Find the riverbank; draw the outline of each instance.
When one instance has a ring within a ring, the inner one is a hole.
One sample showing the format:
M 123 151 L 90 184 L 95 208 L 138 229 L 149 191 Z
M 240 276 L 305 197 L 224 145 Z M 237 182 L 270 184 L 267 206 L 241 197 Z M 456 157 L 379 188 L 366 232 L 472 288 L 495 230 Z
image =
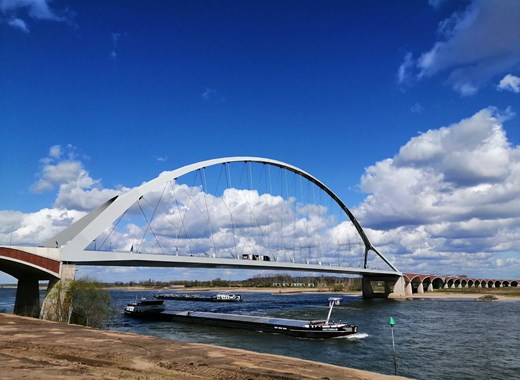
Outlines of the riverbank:
M 389 380 L 406 379 L 402 377 L 383 375 L 371 372 L 274 355 L 256 353 L 247 351 L 200 344 L 177 342 L 154 337 L 89 328 L 16 316 L 9 314 L 0 314 L 0 379 L 20 379 L 24 378 L 51 379 L 147 379 L 151 380 L 162 379 L 190 380 L 195 379 L 265 380 L 270 379 L 288 380 L 313 379 L 364 380 Z
M 410 297 L 413 299 L 469 299 L 478 300 L 484 297 L 488 297 L 492 296 L 498 301 L 520 301 L 520 296 L 518 292 L 512 293 L 505 292 L 501 293 L 490 290 L 490 291 L 469 292 L 459 291 L 439 291 L 427 292 L 419 294 L 414 294 Z
M 245 292 L 274 293 L 272 294 L 281 293 L 334 293 L 332 289 L 325 287 L 245 287 L 185 287 L 163 288 L 137 286 L 130 287 L 107 287 L 103 289 L 109 290 L 138 291 L 140 290 L 145 291 L 147 290 L 166 293 L 171 292 L 181 292 L 185 293 L 192 292 L 221 292 L 238 293 Z M 359 291 L 352 291 L 353 296 L 362 293 Z M 350 294 L 350 292 L 338 292 L 342 294 Z
M 349 291 L 335 292 L 331 289 L 326 287 L 312 288 L 304 287 L 300 288 L 286 287 L 231 287 L 225 288 L 217 287 L 213 288 L 203 287 L 177 288 L 170 289 L 166 288 L 134 287 L 112 287 L 106 289 L 129 291 L 134 291 L 138 290 L 147 291 L 155 291 L 158 293 L 163 293 L 178 292 L 182 293 L 201 292 L 226 292 L 239 294 L 242 293 L 270 293 L 274 295 L 309 294 L 321 293 L 332 294 L 339 297 L 344 296 L 362 296 L 361 291 Z M 405 298 L 395 298 L 398 299 L 422 299 L 426 298 L 445 299 L 478 299 L 484 296 L 494 296 L 499 300 L 520 300 L 520 288 L 487 288 L 469 290 L 464 289 L 436 290 L 432 292 L 416 293 Z

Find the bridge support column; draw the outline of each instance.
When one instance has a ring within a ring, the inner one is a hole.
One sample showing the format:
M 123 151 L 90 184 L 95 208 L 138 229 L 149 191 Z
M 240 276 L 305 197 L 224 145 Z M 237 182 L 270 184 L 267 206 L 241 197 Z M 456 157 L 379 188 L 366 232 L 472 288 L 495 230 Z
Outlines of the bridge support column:
M 73 264 L 61 264 L 60 274 L 60 278 L 58 279 L 49 280 L 49 282 L 45 298 L 42 307 L 40 315 L 41 319 L 51 320 L 64 322 L 68 321 L 69 316 L 68 311 L 64 304 L 64 299 L 70 282 L 74 280 L 76 270 L 76 266 Z
M 405 292 L 405 296 L 408 297 L 412 297 L 413 293 L 413 289 L 412 284 L 410 281 L 407 285 L 406 283 Z
M 424 286 L 422 282 L 420 282 L 417 288 L 417 293 L 419 294 L 423 294 L 424 292 Z
M 19 278 L 18 280 L 16 296 L 14 310 L 14 314 L 17 315 L 33 317 L 38 318 L 40 311 L 39 284 L 38 278 Z
M 376 298 L 402 298 L 406 297 L 405 284 L 405 279 L 401 276 L 397 277 L 388 277 L 364 276 L 362 279 L 362 288 L 363 298 L 367 299 Z

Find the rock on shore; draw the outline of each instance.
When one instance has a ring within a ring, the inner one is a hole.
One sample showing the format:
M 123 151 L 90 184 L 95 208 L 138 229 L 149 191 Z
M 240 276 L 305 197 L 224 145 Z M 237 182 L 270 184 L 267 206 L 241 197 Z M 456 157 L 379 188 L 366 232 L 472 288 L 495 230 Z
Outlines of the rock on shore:
M 152 337 L 95 329 L 16 316 L 8 314 L 0 314 L 0 379 L 36 378 L 41 379 L 178 379 L 228 379 L 232 380 L 261 379 L 320 379 L 365 380 L 405 379 L 401 377 L 389 376 L 337 366 L 274 355 L 264 354 L 200 344 L 184 343 Z

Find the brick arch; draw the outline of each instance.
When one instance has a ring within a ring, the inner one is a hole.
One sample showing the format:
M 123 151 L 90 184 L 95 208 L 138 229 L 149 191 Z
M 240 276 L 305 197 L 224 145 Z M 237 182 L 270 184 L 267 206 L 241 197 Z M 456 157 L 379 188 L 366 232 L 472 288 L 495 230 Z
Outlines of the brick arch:
M 30 253 L 23 250 L 5 247 L 0 247 L 0 270 L 16 278 L 33 278 L 43 280 L 49 280 L 59 278 L 60 269 L 61 265 L 60 261 L 55 260 Z

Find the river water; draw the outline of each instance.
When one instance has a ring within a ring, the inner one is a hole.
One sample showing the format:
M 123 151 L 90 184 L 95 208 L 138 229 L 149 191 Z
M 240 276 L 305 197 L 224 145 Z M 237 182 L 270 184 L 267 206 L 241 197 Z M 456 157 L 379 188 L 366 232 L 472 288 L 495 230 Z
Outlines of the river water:
M 391 327 L 388 323 L 390 317 L 394 318 L 396 324 L 393 328 L 396 350 L 397 374 L 417 379 L 498 379 L 503 380 L 520 379 L 520 301 L 477 302 L 473 300 L 437 299 L 416 299 L 407 301 L 385 300 L 363 300 L 359 297 L 334 294 L 295 294 L 243 293 L 244 302 L 238 303 L 215 303 L 176 301 L 166 301 L 167 309 L 172 311 L 199 310 L 300 319 L 325 319 L 328 311 L 328 296 L 339 296 L 343 298 L 341 305 L 334 307 L 332 319 L 345 321 L 359 325 L 360 332 L 353 337 L 322 340 L 303 339 L 286 336 L 217 327 L 167 322 L 144 322 L 125 317 L 119 313 L 127 303 L 143 297 L 151 297 L 155 291 L 125 291 L 111 290 L 111 295 L 115 314 L 107 327 L 112 330 L 150 335 L 179 341 L 205 343 L 266 353 L 276 354 L 389 374 L 394 374 L 394 368 Z M 12 312 L 15 292 L 11 289 L 0 289 L 0 311 Z

